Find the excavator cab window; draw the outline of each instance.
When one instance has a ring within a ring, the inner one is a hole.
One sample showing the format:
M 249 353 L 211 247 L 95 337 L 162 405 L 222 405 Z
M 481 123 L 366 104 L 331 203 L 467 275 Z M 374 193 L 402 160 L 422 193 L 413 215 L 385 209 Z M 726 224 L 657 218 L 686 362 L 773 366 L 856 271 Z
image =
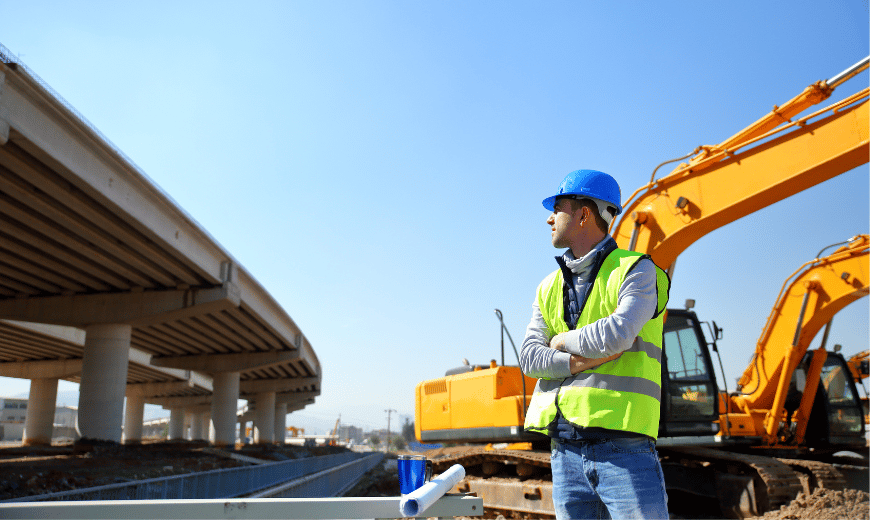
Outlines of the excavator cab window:
M 864 433 L 864 420 L 862 405 L 859 400 L 847 365 L 842 357 L 836 354 L 829 354 L 822 369 L 821 380 L 827 399 L 827 408 L 830 433 L 832 442 L 836 443 L 836 437 L 846 436 L 850 437 L 859 436 L 863 439 Z
M 662 372 L 662 419 L 660 423 L 660 435 L 666 436 L 712 434 L 711 425 L 716 416 L 717 408 L 717 389 L 709 353 L 706 342 L 694 311 L 669 310 L 664 328 L 664 350 Z

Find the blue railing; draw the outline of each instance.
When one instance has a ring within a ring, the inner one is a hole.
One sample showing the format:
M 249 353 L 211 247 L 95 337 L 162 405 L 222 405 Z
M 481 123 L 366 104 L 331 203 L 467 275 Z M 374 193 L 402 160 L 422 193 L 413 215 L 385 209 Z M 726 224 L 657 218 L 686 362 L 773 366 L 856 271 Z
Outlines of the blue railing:
M 357 460 L 350 462 L 281 484 L 253 494 L 249 495 L 250 498 L 306 498 L 339 497 L 344 496 L 360 479 L 367 472 L 379 464 L 384 459 L 384 454 L 379 452 Z
M 35 495 L 6 500 L 1 502 L 17 502 L 69 500 L 144 500 L 167 499 L 212 499 L 241 497 L 317 473 L 323 473 L 322 478 L 325 482 L 307 486 L 305 493 L 316 493 L 307 497 L 331 496 L 350 489 L 349 479 L 357 479 L 383 459 L 383 453 L 366 454 L 347 452 L 338 454 L 282 461 L 253 466 L 230 468 L 122 483 L 40 495 Z M 323 471 L 341 466 L 348 468 L 334 477 L 332 472 Z

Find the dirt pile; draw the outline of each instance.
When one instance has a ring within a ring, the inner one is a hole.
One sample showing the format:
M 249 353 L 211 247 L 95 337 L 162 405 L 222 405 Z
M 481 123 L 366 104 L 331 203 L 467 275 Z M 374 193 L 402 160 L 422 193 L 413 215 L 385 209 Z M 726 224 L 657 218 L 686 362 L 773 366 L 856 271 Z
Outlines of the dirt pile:
M 863 491 L 851 489 L 840 491 L 818 488 L 809 495 L 802 492 L 789 504 L 776 511 L 770 511 L 759 517 L 750 520 L 867 520 L 870 516 L 870 495 Z

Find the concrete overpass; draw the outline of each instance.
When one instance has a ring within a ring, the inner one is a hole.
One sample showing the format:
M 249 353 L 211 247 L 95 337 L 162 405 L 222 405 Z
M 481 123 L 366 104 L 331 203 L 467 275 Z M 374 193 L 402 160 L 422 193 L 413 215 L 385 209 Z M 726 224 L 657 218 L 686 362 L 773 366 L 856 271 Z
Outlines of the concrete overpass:
M 168 407 L 174 415 L 197 414 L 209 427 L 211 441 L 220 446 L 234 443 L 237 398 L 248 398 L 256 407 L 261 442 L 273 442 L 276 416 L 280 422 L 286 410 L 309 404 L 320 391 L 321 369 L 315 352 L 301 330 L 271 296 L 237 261 L 123 154 L 35 75 L 0 45 L 0 320 L 7 320 L 0 328 L 0 375 L 15 373 L 32 379 L 30 401 L 36 409 L 53 399 L 59 378 L 80 381 L 79 427 L 82 438 L 121 442 L 125 393 L 128 398 L 128 425 L 137 415 L 140 426 L 142 402 L 152 402 Z M 130 390 L 133 385 L 184 383 L 183 378 L 167 375 L 188 371 L 209 379 L 212 387 L 200 386 L 195 390 L 166 391 L 171 385 Z M 44 330 L 17 322 L 76 328 L 84 333 L 80 352 L 71 341 L 58 341 Z M 39 430 L 40 421 L 34 416 L 33 428 Z

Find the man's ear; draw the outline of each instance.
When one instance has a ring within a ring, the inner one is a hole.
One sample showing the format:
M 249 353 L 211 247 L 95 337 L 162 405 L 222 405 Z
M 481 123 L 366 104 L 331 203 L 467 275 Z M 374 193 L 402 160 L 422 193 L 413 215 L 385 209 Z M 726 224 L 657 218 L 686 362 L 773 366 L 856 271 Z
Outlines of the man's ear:
M 589 212 L 589 208 L 585 205 L 580 205 L 579 216 L 579 220 L 581 224 L 585 222 L 589 217 L 592 214 Z

